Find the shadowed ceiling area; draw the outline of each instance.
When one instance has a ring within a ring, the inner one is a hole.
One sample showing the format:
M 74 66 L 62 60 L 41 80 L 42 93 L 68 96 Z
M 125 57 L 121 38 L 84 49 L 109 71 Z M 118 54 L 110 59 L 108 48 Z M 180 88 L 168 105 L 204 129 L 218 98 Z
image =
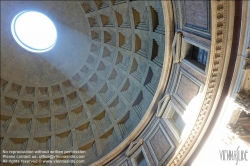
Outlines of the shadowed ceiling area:
M 156 91 L 161 74 L 164 56 L 165 35 L 163 13 L 160 1 L 126 1 L 120 0 L 102 1 L 41 1 L 37 2 L 27 1 L 1 1 L 1 146 L 8 150 L 73 150 L 78 149 L 86 151 L 86 165 L 92 163 L 112 150 L 128 136 L 141 120 L 148 108 Z M 28 52 L 17 44 L 11 35 L 10 26 L 12 20 L 20 11 L 33 10 L 43 13 L 52 20 L 57 30 L 57 43 L 50 51 L 43 53 L 36 53 Z

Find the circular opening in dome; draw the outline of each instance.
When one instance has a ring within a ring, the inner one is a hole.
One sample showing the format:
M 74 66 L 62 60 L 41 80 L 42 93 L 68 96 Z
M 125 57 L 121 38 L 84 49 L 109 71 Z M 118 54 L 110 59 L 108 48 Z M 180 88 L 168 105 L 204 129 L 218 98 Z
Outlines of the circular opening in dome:
M 51 20 L 45 15 L 41 13 L 34 11 L 24 11 L 17 14 L 12 21 L 11 26 L 11 31 L 14 38 L 17 43 L 22 47 L 29 51 L 33 52 L 37 52 L 37 53 L 49 51 L 51 49 L 52 49 L 56 42 L 57 36 L 57 32 L 55 26 Z

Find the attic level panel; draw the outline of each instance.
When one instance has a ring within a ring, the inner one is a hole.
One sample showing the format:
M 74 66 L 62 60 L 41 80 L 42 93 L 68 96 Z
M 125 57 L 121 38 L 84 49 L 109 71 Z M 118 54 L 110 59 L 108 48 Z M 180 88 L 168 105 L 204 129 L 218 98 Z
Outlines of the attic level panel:
M 175 20 L 176 28 L 189 34 L 195 35 L 195 36 L 203 38 L 209 40 L 211 40 L 211 26 L 210 5 L 210 1 L 191 1 L 185 0 L 183 1 L 176 1 L 173 3 L 173 7 L 176 12 L 174 12 L 175 16 Z

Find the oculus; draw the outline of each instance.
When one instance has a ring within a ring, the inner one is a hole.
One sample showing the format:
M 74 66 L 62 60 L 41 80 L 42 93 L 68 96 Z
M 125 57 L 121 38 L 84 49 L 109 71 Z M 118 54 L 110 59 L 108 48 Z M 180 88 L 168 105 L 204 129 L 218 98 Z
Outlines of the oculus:
M 33 11 L 23 11 L 19 13 L 13 18 L 11 25 L 11 31 L 13 36 L 15 40 L 20 46 L 29 51 L 37 53 L 46 52 L 52 49 L 54 46 L 56 42 L 57 38 L 57 33 L 56 28 L 53 22 L 45 15 L 39 12 Z

